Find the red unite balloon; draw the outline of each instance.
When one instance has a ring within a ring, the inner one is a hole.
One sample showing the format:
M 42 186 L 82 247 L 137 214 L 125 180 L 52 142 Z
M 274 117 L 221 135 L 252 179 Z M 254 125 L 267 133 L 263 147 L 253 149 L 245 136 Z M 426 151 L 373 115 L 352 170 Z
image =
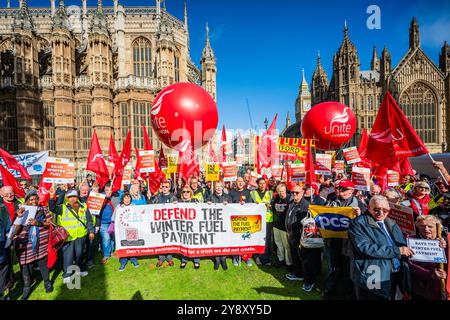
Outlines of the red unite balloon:
M 333 150 L 337 149 L 349 141 L 353 136 L 356 130 L 356 118 L 350 108 L 337 102 L 325 102 L 316 105 L 309 110 L 305 115 L 301 124 L 301 133 L 303 138 L 313 138 L 317 139 L 316 143 L 316 147 L 321 150 Z
M 198 85 L 191 83 L 177 83 L 164 88 L 155 99 L 151 111 L 151 117 L 152 125 L 160 140 L 167 146 L 171 148 L 175 148 L 184 139 L 182 134 L 187 134 L 186 139 L 190 139 L 194 148 L 197 149 L 209 142 L 217 128 L 218 120 L 218 113 L 216 104 L 208 92 Z M 186 129 L 184 133 L 182 128 Z

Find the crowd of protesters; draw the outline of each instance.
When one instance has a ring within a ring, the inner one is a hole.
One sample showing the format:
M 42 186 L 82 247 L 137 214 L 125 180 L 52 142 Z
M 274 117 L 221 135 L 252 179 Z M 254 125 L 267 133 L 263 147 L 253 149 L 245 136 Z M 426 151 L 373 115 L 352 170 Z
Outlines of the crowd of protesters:
M 29 298 L 34 278 L 33 269 L 38 269 L 43 279 L 46 292 L 52 292 L 53 286 L 49 278 L 49 269 L 47 265 L 47 246 L 49 239 L 49 228 L 52 223 L 65 228 L 69 235 L 59 253 L 62 262 L 64 283 L 70 282 L 71 266 L 78 266 L 81 276 L 88 276 L 88 269 L 94 266 L 94 259 L 101 250 L 102 257 L 99 264 L 114 263 L 114 220 L 117 209 L 124 206 L 186 202 L 193 203 L 263 203 L 266 207 L 266 226 L 265 253 L 252 256 L 225 256 L 213 257 L 214 270 L 228 270 L 227 259 L 231 259 L 234 266 L 240 267 L 243 260 L 248 267 L 252 267 L 252 259 L 257 265 L 269 268 L 285 268 L 287 281 L 298 281 L 303 291 L 310 292 L 316 287 L 322 287 L 323 299 L 438 299 L 442 298 L 441 282 L 447 278 L 446 272 L 434 264 L 414 262 L 407 258 L 415 253 L 407 247 L 406 240 L 398 225 L 387 217 L 390 209 L 389 202 L 410 207 L 414 213 L 418 238 L 440 240 L 440 246 L 446 249 L 445 235 L 450 225 L 450 193 L 448 187 L 450 178 L 442 163 L 436 162 L 434 167 L 443 174 L 434 183 L 423 177 L 404 176 L 399 186 L 381 190 L 375 179 L 368 192 L 357 191 L 352 181 L 342 173 L 319 177 L 317 184 L 296 183 L 292 184 L 262 177 L 257 180 L 257 186 L 253 191 L 248 188 L 250 172 L 246 172 L 233 183 L 206 182 L 202 174 L 187 181 L 180 179 L 162 181 L 158 192 L 152 195 L 143 180 L 135 180 L 118 192 L 112 194 L 110 183 L 101 190 L 91 175 L 77 185 L 56 185 L 50 189 L 50 200 L 48 206 L 39 206 L 37 188 L 22 180 L 21 185 L 27 194 L 24 199 L 16 198 L 12 187 L 1 187 L 0 192 L 0 295 L 1 299 L 9 299 L 9 292 L 19 282 L 12 269 L 16 260 L 20 265 L 23 287 L 22 299 Z M 324 248 L 308 248 L 301 246 L 302 222 L 308 214 L 310 204 L 334 207 L 352 207 L 357 218 L 351 220 L 347 239 L 324 239 Z M 23 205 L 38 206 L 36 216 L 29 224 L 15 229 L 8 245 L 8 234 L 16 219 L 23 217 Z M 91 215 L 86 203 L 90 191 L 103 192 L 107 198 L 98 216 Z M 381 285 L 374 289 L 367 286 L 371 268 L 375 265 L 380 269 Z M 159 255 L 156 268 L 175 266 L 173 255 Z M 118 271 L 124 271 L 129 260 L 135 268 L 140 266 L 137 257 L 119 258 Z M 188 258 L 180 255 L 180 269 L 186 269 Z M 200 258 L 193 258 L 194 268 L 199 270 L 201 262 Z M 317 283 L 323 266 L 327 266 L 323 276 L 323 283 Z

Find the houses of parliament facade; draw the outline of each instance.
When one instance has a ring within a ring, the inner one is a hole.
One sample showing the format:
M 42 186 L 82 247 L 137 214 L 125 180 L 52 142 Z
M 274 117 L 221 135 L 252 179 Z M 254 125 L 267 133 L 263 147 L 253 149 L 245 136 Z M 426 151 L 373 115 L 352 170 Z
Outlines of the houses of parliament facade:
M 53 156 L 71 159 L 77 168 L 84 168 L 90 147 L 93 130 L 96 129 L 100 144 L 105 153 L 112 133 L 119 152 L 129 129 L 132 134 L 132 149 L 143 147 L 142 124 L 151 129 L 150 109 L 152 103 L 158 92 L 168 85 L 178 82 L 191 82 L 201 85 L 216 101 L 216 60 L 209 40 L 208 27 L 206 27 L 206 42 L 202 54 L 199 68 L 190 58 L 188 20 L 186 3 L 184 9 L 184 22 L 166 12 L 165 1 L 157 0 L 153 7 L 126 7 L 115 0 L 113 7 L 103 7 L 102 0 L 98 0 L 97 7 L 87 7 L 86 0 L 80 0 L 80 6 L 65 6 L 64 0 L 50 0 L 50 8 L 29 8 L 25 0 L 19 0 L 19 7 L 11 8 L 9 0 L 6 8 L 0 8 L 0 146 L 13 154 L 47 150 Z M 155 150 L 159 149 L 160 143 L 152 129 L 148 131 Z
M 421 48 L 419 23 L 416 18 L 412 18 L 409 29 L 409 47 L 406 53 L 396 66 L 392 65 L 390 52 L 385 46 L 379 57 L 374 46 L 369 70 L 362 70 L 357 50 L 355 46 L 350 39 L 347 24 L 345 24 L 343 41 L 333 58 L 333 72 L 330 81 L 324 69 L 319 55 L 317 59 L 317 65 L 312 77 L 311 85 L 311 92 L 304 75 L 299 89 L 299 93 L 295 105 L 296 122 L 291 125 L 289 114 L 286 120 L 285 136 L 299 137 L 301 120 L 306 112 L 316 104 L 327 101 L 337 101 L 350 107 L 357 118 L 357 130 L 351 145 L 358 145 L 364 127 L 370 132 L 384 94 L 389 90 L 416 131 L 427 146 L 430 152 L 442 153 L 450 150 L 450 47 L 445 41 L 439 54 L 439 65 L 435 64 L 424 52 Z

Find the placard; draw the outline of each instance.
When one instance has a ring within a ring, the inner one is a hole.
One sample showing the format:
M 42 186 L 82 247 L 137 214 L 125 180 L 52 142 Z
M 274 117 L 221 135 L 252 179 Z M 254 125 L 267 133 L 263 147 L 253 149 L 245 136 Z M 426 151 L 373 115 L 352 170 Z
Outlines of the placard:
M 43 182 L 48 183 L 65 184 L 69 184 L 74 182 L 74 176 L 73 167 L 74 169 L 73 163 L 71 163 L 69 159 L 61 158 L 48 157 L 45 169 L 43 175 Z
M 305 182 L 306 180 L 306 173 L 305 164 L 301 163 L 291 163 L 289 165 L 291 173 L 290 181 L 296 183 L 301 182 Z
M 155 154 L 153 150 L 139 150 L 139 162 L 140 173 L 150 173 L 155 172 Z
M 281 181 L 282 179 L 283 170 L 283 166 L 281 165 L 272 165 L 271 170 L 272 177 L 277 181 Z
M 237 162 L 224 162 L 223 165 L 222 169 L 223 179 L 224 182 L 228 182 L 228 181 L 232 182 L 236 181 L 238 174 L 238 167 L 236 163 Z
M 352 169 L 352 181 L 355 185 L 355 189 L 365 191 L 369 191 L 370 189 L 370 181 L 371 171 L 369 168 L 359 167 L 354 166 Z
M 125 168 L 124 169 L 123 177 L 122 181 L 122 185 L 127 185 L 131 184 L 132 170 L 131 164 L 127 164 Z
M 247 187 L 250 190 L 254 190 L 258 188 L 258 184 L 255 182 L 258 180 L 259 176 L 256 172 L 252 171 L 250 174 L 249 181 Z
M 167 158 L 168 167 L 167 168 L 167 172 L 168 174 L 177 173 L 178 169 L 178 155 L 168 155 Z
M 332 160 L 332 156 L 329 154 L 316 154 L 315 174 L 324 175 L 331 175 Z
M 333 170 L 337 173 L 345 173 L 345 161 L 343 160 L 335 160 Z
M 26 169 L 30 176 L 37 175 L 42 175 L 44 171 L 48 157 L 49 151 L 41 151 L 41 152 L 13 155 L 14 158 Z M 20 172 L 9 168 L 8 169 L 14 177 L 18 178 L 22 177 L 21 176 Z M 4 160 L 0 156 L 0 164 L 6 167 Z
M 213 182 L 221 180 L 220 179 L 220 167 L 218 163 L 206 163 L 205 169 L 206 173 L 206 179 L 204 180 Z
M 361 162 L 361 159 L 357 148 L 355 146 L 353 147 L 343 149 L 344 157 L 348 164 L 353 164 L 359 162 Z
M 389 170 L 387 171 L 388 177 L 388 186 L 390 187 L 394 187 L 399 185 L 400 180 L 400 176 L 398 172 L 393 170 Z
M 88 197 L 87 203 L 86 203 L 89 210 L 92 215 L 99 215 L 102 208 L 105 200 L 106 198 L 105 194 L 97 193 L 91 191 Z
M 439 246 L 439 240 L 433 240 L 413 238 L 407 238 L 407 246 L 414 251 L 414 255 L 409 259 L 413 261 L 435 263 L 448 263 L 445 255 L 445 250 Z
M 398 205 L 393 203 L 389 203 L 390 207 L 390 211 L 388 217 L 395 221 L 400 228 L 402 232 L 405 236 L 407 235 L 412 236 L 416 235 L 415 224 L 413 212 L 411 208 L 406 206 Z

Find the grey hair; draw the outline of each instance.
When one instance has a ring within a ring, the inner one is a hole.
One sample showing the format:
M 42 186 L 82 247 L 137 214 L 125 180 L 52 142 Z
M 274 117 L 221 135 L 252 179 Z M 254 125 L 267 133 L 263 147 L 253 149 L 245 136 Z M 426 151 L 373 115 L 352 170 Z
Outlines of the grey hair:
M 285 188 L 283 189 L 287 190 L 287 186 L 283 183 L 279 184 L 276 188 L 276 191 L 278 192 L 281 190 L 279 189 Z
M 441 227 L 441 231 L 443 228 L 442 221 L 437 217 L 433 215 L 420 215 L 422 216 L 418 216 L 416 221 L 415 224 L 417 230 L 421 221 L 426 221 L 430 220 L 436 224 L 439 224 Z M 436 235 L 439 237 L 442 235 Z
M 386 203 L 389 207 L 389 203 L 386 197 L 382 195 L 376 195 L 372 197 L 369 202 L 369 206 L 372 207 L 374 203 Z

